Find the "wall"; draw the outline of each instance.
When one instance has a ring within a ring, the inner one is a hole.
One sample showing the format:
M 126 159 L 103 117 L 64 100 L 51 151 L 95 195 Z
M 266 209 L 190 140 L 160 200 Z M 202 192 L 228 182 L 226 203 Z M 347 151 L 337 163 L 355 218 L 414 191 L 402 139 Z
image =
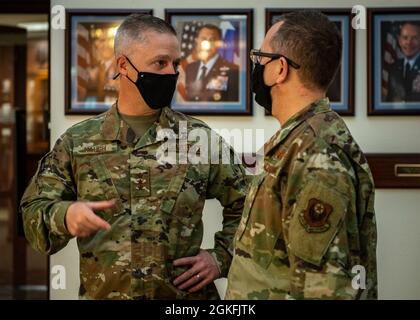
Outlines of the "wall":
M 376 206 L 378 225 L 378 258 L 379 296 L 383 299 L 420 299 L 420 280 L 415 269 L 420 263 L 420 252 L 417 247 L 420 242 L 420 233 L 417 228 L 420 224 L 420 214 L 417 203 L 420 196 L 420 190 L 397 190 L 377 190 Z M 367 33 L 363 30 L 356 30 L 355 73 L 355 117 L 346 117 L 345 120 L 355 138 L 366 153 L 381 152 L 420 152 L 420 117 L 367 117 Z M 349 8 L 357 3 L 373 7 L 419 6 L 418 0 L 403 0 L 393 1 L 389 0 L 329 1 L 325 0 L 311 1 L 296 0 L 292 1 L 264 0 L 257 1 L 251 0 L 214 0 L 210 1 L 196 0 L 177 1 L 165 0 L 154 1 L 150 0 L 137 1 L 129 0 L 103 0 L 99 2 L 91 0 L 75 0 L 69 1 L 51 0 L 52 5 L 61 4 L 68 8 L 152 8 L 156 16 L 164 18 L 164 8 L 254 8 L 254 47 L 259 48 L 265 33 L 265 8 L 282 7 L 290 7 Z M 68 127 L 84 119 L 83 116 L 64 116 L 64 30 L 52 30 L 51 35 L 51 142 L 55 141 Z M 264 129 L 267 138 L 280 128 L 275 119 L 264 116 L 263 109 L 254 104 L 254 117 L 199 117 L 214 128 Z M 59 264 L 65 266 L 67 271 L 67 290 L 52 290 L 50 294 L 52 299 L 77 299 L 78 282 L 78 254 L 74 240 L 61 252 L 51 257 L 51 266 Z M 203 245 L 212 246 L 211 233 L 220 228 L 220 205 L 214 201 L 208 201 L 205 208 L 205 224 L 207 228 Z M 219 290 L 223 293 L 226 282 L 222 280 L 218 282 Z M 219 212 L 219 216 L 214 219 L 214 212 Z

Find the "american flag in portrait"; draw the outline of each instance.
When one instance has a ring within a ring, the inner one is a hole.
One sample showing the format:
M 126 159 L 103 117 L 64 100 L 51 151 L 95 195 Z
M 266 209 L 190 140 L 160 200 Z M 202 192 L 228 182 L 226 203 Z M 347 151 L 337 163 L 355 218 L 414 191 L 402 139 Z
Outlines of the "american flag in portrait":
M 186 66 L 197 59 L 194 42 L 197 29 L 204 23 L 201 21 L 186 21 L 188 22 L 183 22 L 180 45 L 181 45 L 181 62 L 179 72 L 179 79 L 177 88 L 179 94 L 184 101 L 186 97 L 185 78 L 185 74 Z
M 382 41 L 382 50 L 383 54 L 382 58 L 381 87 L 381 94 L 383 98 L 387 96 L 388 92 L 388 82 L 390 69 L 393 63 L 398 59 L 403 57 L 398 45 L 398 37 L 400 30 L 400 26 L 401 22 L 391 22 L 384 26 L 384 31 Z
M 78 91 L 77 101 L 83 100 L 79 98 L 86 95 L 89 76 L 88 71 L 88 67 L 91 63 L 91 46 L 89 34 L 89 30 L 82 24 L 78 24 L 77 27 L 77 93 Z

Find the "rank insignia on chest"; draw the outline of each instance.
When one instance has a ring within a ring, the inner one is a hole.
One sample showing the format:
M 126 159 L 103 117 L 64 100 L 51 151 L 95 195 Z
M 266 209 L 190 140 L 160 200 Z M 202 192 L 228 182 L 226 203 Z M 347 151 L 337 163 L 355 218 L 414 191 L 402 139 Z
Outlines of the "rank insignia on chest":
M 333 210 L 333 207 L 330 205 L 317 199 L 310 199 L 306 208 L 304 211 L 300 213 L 299 220 L 302 225 L 306 230 L 307 232 L 314 233 L 319 233 L 327 231 L 331 225 L 328 222 L 328 218 Z
M 206 87 L 207 91 L 208 90 L 227 91 L 228 87 L 228 83 L 229 79 L 228 76 L 218 75 L 218 76 L 211 79 L 208 83 Z

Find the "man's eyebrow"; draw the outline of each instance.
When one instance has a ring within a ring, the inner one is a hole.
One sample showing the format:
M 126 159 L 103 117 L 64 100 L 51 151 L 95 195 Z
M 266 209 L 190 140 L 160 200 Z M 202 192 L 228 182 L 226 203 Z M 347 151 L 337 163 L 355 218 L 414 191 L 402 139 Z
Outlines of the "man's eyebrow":
M 156 55 L 158 56 L 154 56 L 151 60 L 171 60 L 171 57 L 168 55 Z

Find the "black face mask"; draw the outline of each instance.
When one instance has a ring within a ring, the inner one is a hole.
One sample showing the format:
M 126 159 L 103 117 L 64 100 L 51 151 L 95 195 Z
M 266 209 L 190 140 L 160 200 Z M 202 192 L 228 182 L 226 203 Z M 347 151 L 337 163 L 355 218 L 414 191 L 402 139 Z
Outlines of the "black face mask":
M 264 82 L 264 77 L 263 77 L 265 65 L 262 65 L 258 63 L 254 65 L 254 68 L 252 73 L 251 84 L 252 92 L 255 93 L 255 101 L 263 107 L 271 114 L 272 109 L 271 86 L 267 86 Z
M 173 74 L 160 74 L 145 72 L 139 72 L 136 67 L 132 64 L 130 60 L 126 57 L 127 60 L 131 65 L 137 72 L 137 79 L 135 82 L 126 76 L 129 80 L 135 84 L 141 95 L 148 106 L 152 109 L 160 109 L 170 105 L 174 94 L 179 73 Z

